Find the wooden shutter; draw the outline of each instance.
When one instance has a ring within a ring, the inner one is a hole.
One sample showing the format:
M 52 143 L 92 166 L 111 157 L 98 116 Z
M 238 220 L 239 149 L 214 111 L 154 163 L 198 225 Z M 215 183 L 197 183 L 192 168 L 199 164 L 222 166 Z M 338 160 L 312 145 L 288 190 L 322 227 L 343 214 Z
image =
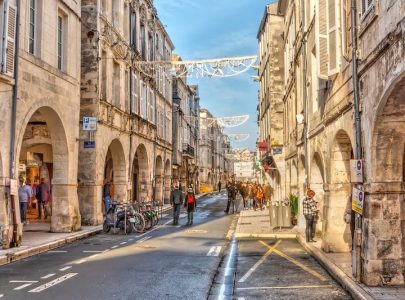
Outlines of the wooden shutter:
M 140 84 L 140 103 L 140 116 L 143 118 L 145 118 L 146 115 L 145 110 L 146 87 L 143 81 L 141 79 Z
M 316 25 L 317 45 L 318 77 L 324 79 L 328 79 L 328 39 L 327 16 L 327 0 L 317 0 L 316 3 Z
M 339 72 L 340 68 L 341 47 L 340 38 L 340 12 L 340 5 L 339 7 L 340 0 L 328 0 L 328 75 L 331 76 Z
M 15 49 L 16 27 L 16 22 L 17 12 L 16 7 L 7 2 L 6 2 L 4 26 L 5 26 L 4 32 L 6 36 L 3 40 L 4 41 L 2 57 L 2 72 L 12 77 L 14 76 L 14 67 L 15 55 L 16 51 Z
M 132 80 L 131 93 L 132 111 L 130 112 L 138 114 L 139 113 L 139 109 L 138 92 L 139 91 L 137 78 L 135 74 L 135 73 L 132 72 Z

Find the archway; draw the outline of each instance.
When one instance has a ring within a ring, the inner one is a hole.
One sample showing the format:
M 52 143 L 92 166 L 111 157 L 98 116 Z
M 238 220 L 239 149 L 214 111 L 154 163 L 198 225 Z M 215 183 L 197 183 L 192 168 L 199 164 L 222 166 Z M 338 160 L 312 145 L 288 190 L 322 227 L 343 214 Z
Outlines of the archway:
M 57 112 L 49 107 L 41 107 L 28 116 L 23 124 L 18 135 L 17 146 L 17 156 L 19 160 L 18 177 L 25 180 L 27 184 L 31 184 L 35 190 L 43 190 L 41 198 L 44 202 L 39 201 L 37 196 L 32 202 L 28 210 L 28 219 L 32 222 L 30 226 L 36 226 L 36 230 L 49 231 L 49 225 L 52 232 L 69 232 L 80 229 L 81 223 L 78 203 L 76 182 L 73 183 L 73 174 L 76 174 L 73 168 L 77 167 L 75 162 L 71 161 L 70 155 L 75 153 L 67 139 L 64 125 Z M 44 181 L 43 185 L 39 188 L 40 181 Z
M 154 199 L 158 204 L 162 204 L 163 202 L 164 181 L 163 170 L 164 172 L 163 166 L 163 162 L 161 156 L 157 156 L 155 162 L 155 176 Z
M 141 143 L 136 150 L 134 159 L 133 163 L 132 174 L 132 201 L 137 203 L 149 200 L 151 199 L 150 187 L 151 187 L 150 181 L 148 158 L 146 147 Z
M 318 203 L 319 214 L 316 223 L 316 231 L 318 232 L 322 230 L 322 225 L 324 217 L 323 211 L 324 203 L 325 203 L 324 199 L 325 195 L 324 186 L 325 179 L 324 174 L 324 165 L 322 161 L 321 156 L 316 152 L 313 157 L 311 161 L 310 168 L 310 187 L 316 194 L 314 198 Z
M 169 159 L 167 159 L 165 163 L 164 172 L 165 189 L 164 194 L 164 201 L 166 204 L 170 203 L 171 182 L 171 164 Z
M 350 226 L 345 221 L 345 214 L 351 201 L 350 163 L 350 159 L 353 158 L 353 153 L 351 141 L 348 135 L 344 130 L 339 130 L 336 135 L 333 142 L 330 155 L 331 161 L 329 193 L 329 199 L 325 204 L 324 213 L 325 211 L 324 222 L 324 237 L 322 243 L 322 248 L 328 252 L 346 252 L 351 250 L 351 239 Z
M 384 98 L 380 101 L 375 119 L 372 134 L 372 150 L 370 160 L 371 169 L 370 188 L 366 195 L 366 213 L 364 222 L 365 230 L 369 233 L 364 241 L 368 249 L 378 249 L 375 253 L 371 251 L 366 252 L 366 260 L 375 265 L 377 261 L 381 269 L 377 270 L 378 279 L 371 272 L 366 277 L 366 282 L 373 285 L 390 284 L 404 284 L 405 269 L 404 265 L 405 251 L 405 101 L 405 73 L 403 73 L 390 86 Z M 371 230 L 378 227 L 380 230 Z M 371 268 L 366 266 L 367 271 Z
M 110 186 L 110 195 L 112 200 L 121 201 L 127 201 L 127 166 L 125 158 L 125 154 L 121 143 L 118 139 L 114 139 L 109 146 L 107 152 L 105 160 L 104 171 L 104 182 L 109 182 Z M 103 194 L 105 193 L 103 190 Z

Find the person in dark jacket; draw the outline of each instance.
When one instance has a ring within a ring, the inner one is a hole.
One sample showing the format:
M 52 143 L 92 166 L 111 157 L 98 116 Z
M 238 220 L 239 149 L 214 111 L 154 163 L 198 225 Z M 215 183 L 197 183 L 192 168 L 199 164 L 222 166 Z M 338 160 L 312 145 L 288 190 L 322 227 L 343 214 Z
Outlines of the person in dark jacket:
M 227 182 L 226 188 L 228 193 L 228 199 L 227 206 L 224 212 L 227 214 L 229 213 L 230 208 L 231 204 L 233 208 L 233 213 L 235 213 L 235 202 L 237 193 L 237 189 L 235 181 L 233 179 Z
M 188 209 L 187 210 L 188 221 L 187 225 L 192 225 L 193 223 L 193 214 L 196 207 L 197 206 L 196 199 L 195 195 L 192 188 L 190 187 L 185 198 L 184 204 L 184 208 Z
M 178 185 L 176 185 L 174 190 L 171 193 L 170 198 L 170 202 L 173 208 L 173 225 L 178 225 L 178 222 L 180 213 L 181 205 L 184 201 L 184 195 L 182 191 L 180 190 Z
M 41 178 L 41 182 L 36 191 L 36 197 L 38 201 L 38 219 L 42 219 L 42 213 L 45 205 L 49 203 L 48 202 L 50 198 L 50 187 L 49 185 L 44 178 Z M 45 213 L 45 219 L 46 217 L 46 211 Z

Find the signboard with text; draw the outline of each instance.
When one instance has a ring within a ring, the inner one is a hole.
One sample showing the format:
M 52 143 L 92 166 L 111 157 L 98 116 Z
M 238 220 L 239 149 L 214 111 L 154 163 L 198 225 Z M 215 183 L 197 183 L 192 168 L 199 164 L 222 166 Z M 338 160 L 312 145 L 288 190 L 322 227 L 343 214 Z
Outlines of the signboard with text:
M 13 179 L 10 179 L 10 195 L 12 195 L 16 196 L 18 193 L 18 185 L 17 180 Z
M 261 142 L 257 142 L 257 146 L 260 152 L 267 152 L 268 150 L 268 143 L 265 141 L 259 141 Z
M 97 118 L 95 117 L 83 117 L 83 130 L 88 131 L 95 131 L 97 128 Z
M 362 191 L 356 188 L 353 188 L 352 195 L 352 210 L 356 212 L 361 215 L 363 215 L 364 199 L 364 191 Z
M 363 162 L 362 160 L 354 159 L 350 161 L 351 171 L 351 182 L 354 183 L 363 183 Z

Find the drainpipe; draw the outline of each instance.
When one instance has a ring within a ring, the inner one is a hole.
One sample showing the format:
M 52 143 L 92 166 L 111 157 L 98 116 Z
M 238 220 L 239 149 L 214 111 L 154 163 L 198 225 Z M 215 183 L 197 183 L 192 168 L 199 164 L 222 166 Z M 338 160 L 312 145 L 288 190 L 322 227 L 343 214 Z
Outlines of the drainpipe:
M 128 196 L 129 200 L 129 202 L 132 202 L 133 198 L 133 192 L 134 188 L 132 180 L 131 171 L 133 171 L 132 166 L 133 168 L 132 159 L 132 150 L 133 134 L 134 124 L 134 120 L 133 118 L 131 125 L 129 136 L 130 137 L 129 150 L 129 162 L 128 175 L 128 179 L 129 181 L 130 179 L 132 188 L 131 189 Z M 133 116 L 133 110 L 132 95 L 133 77 L 132 75 L 133 69 L 131 65 L 130 70 L 129 90 L 130 98 L 129 96 L 130 106 L 130 115 Z
M 306 47 L 306 42 L 305 19 L 305 1 L 303 0 L 301 2 L 301 47 L 303 63 L 303 92 L 304 124 L 304 128 L 303 132 L 304 136 L 304 149 L 305 161 L 304 159 L 305 167 L 305 183 L 307 189 L 310 183 L 309 173 L 308 140 L 308 120 L 307 97 L 307 90 L 306 86 L 307 78 L 307 70 Z
M 9 173 L 10 179 L 14 179 L 16 174 L 15 173 L 15 160 L 16 126 L 17 100 L 19 67 L 18 69 L 19 61 L 19 53 L 20 21 L 20 0 L 17 0 L 16 11 L 17 15 L 16 26 L 15 57 L 14 64 L 14 81 L 12 101 L 11 123 L 10 132 L 10 152 Z M 17 217 L 15 199 L 15 195 L 10 195 L 11 199 L 11 204 L 13 224 L 13 231 L 12 244 L 17 247 L 21 241 L 18 240 L 17 221 Z
M 356 145 L 356 159 L 362 159 L 362 139 L 361 126 L 360 103 L 359 91 L 358 68 L 357 52 L 358 48 L 357 41 L 357 5 L 356 0 L 351 0 L 351 20 L 352 24 L 351 28 L 352 46 L 352 76 L 353 82 L 354 104 L 355 125 Z M 354 245 L 353 250 L 352 257 L 354 269 L 353 274 L 358 282 L 362 281 L 361 280 L 361 254 L 362 232 L 362 216 L 356 212 L 355 227 L 355 232 L 353 244 Z M 356 186 L 360 189 L 362 189 L 361 185 Z

